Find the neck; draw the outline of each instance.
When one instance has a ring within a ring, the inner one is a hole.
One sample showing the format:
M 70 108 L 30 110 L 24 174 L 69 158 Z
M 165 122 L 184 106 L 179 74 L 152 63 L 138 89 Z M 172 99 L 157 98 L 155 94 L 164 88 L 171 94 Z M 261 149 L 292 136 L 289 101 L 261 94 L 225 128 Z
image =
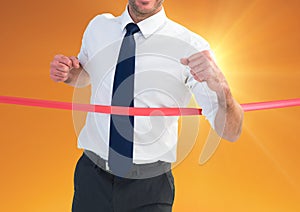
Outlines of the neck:
M 161 6 L 152 12 L 150 13 L 141 13 L 135 10 L 129 6 L 128 8 L 129 14 L 134 22 L 137 23 L 142 21 L 154 15 L 162 10 L 162 6 Z

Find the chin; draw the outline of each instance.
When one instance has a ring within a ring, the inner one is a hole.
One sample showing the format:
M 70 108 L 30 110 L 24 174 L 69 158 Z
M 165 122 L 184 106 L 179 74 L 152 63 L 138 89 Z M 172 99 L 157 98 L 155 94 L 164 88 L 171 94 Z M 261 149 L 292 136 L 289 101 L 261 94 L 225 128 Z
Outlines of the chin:
M 132 11 L 138 14 L 147 16 L 145 15 L 153 14 L 160 9 L 162 1 L 154 0 L 129 0 L 129 6 L 131 7 Z
M 153 1 L 145 0 L 137 0 L 135 4 L 136 4 L 136 6 L 139 10 L 139 11 L 144 13 L 151 12 L 154 8 L 155 6 Z

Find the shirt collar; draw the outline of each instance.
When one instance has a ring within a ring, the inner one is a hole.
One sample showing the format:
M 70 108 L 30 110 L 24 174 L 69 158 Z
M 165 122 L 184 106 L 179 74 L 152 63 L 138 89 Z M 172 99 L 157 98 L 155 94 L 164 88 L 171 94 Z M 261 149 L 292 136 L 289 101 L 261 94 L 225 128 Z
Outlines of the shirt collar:
M 163 7 L 162 10 L 157 13 L 154 15 L 138 23 L 137 24 L 140 29 L 141 32 L 144 37 L 147 38 L 150 36 L 164 24 L 167 18 Z M 122 30 L 125 30 L 126 25 L 129 23 L 134 23 L 134 22 L 129 14 L 128 10 L 128 6 L 127 5 L 126 9 L 120 17 L 121 24 Z

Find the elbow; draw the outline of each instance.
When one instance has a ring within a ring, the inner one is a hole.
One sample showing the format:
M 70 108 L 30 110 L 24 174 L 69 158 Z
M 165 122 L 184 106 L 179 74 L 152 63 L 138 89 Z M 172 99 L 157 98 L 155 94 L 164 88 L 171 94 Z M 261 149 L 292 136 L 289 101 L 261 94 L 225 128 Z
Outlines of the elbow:
M 86 87 L 90 85 L 90 82 L 88 81 L 84 81 L 86 82 L 77 83 L 72 87 L 78 88 L 82 88 Z
M 240 138 L 241 132 L 242 131 L 234 132 L 223 132 L 221 133 L 217 131 L 217 133 L 221 138 L 230 142 L 235 142 Z
M 227 111 L 225 112 L 221 110 L 219 110 L 215 119 L 215 129 L 218 135 L 222 138 L 226 140 L 231 142 L 235 142 L 240 138 L 242 130 L 242 126 L 244 117 L 244 112 L 242 108 L 238 105 L 233 111 Z
M 240 138 L 240 134 L 241 133 L 227 136 L 222 137 L 224 138 L 224 139 L 230 142 L 235 142 Z
M 232 142 L 236 142 L 240 137 L 242 132 L 243 118 L 243 113 L 242 111 L 240 119 L 237 125 L 236 129 L 231 130 L 226 136 L 225 134 L 223 138 L 228 141 Z
M 224 128 L 220 128 L 224 130 L 220 133 L 218 131 L 219 136 L 226 140 L 230 142 L 236 142 L 240 137 L 242 132 L 243 118 L 244 117 L 243 110 L 240 114 L 239 118 L 237 119 L 233 122 L 225 124 Z
M 241 130 L 239 130 L 239 131 L 235 133 L 231 133 L 220 135 L 222 138 L 230 142 L 235 142 L 240 138 L 241 134 Z

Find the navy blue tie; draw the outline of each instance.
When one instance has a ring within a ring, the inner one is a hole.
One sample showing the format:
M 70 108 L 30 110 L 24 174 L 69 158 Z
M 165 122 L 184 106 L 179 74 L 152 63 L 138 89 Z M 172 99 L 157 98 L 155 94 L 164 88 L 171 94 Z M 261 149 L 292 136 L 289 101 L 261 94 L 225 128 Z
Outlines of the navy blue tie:
M 127 31 L 123 39 L 121 47 L 115 72 L 113 87 L 112 98 L 112 106 L 134 107 L 134 82 L 135 60 L 135 52 L 136 46 L 133 34 L 139 31 L 138 26 L 133 23 L 129 23 L 126 27 Z M 134 117 L 132 116 L 111 115 L 110 126 L 109 156 L 108 160 L 108 164 L 109 168 L 114 174 L 122 177 L 126 176 L 126 175 L 132 166 L 133 150 L 134 122 Z

